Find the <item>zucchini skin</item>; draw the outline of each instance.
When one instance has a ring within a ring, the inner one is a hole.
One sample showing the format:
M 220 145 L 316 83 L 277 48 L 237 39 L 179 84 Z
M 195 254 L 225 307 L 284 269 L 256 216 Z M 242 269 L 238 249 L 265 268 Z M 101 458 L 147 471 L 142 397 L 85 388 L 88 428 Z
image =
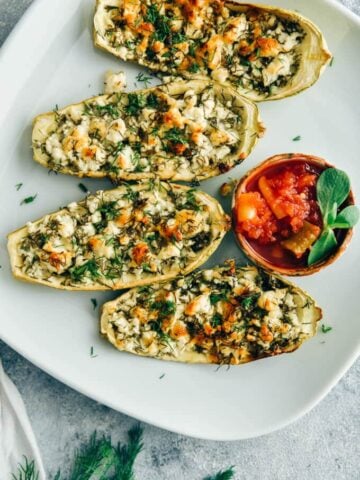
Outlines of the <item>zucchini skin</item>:
M 322 316 L 322 312 L 313 299 L 303 290 L 281 277 L 252 266 L 236 268 L 234 262 L 230 261 L 225 265 L 211 269 L 194 272 L 189 275 L 177 278 L 171 282 L 156 284 L 147 288 L 130 290 L 114 300 L 103 304 L 100 322 L 100 333 L 119 350 L 139 355 L 165 360 L 192 363 L 239 364 L 296 350 L 304 342 L 316 334 L 317 325 Z
M 108 0 L 97 0 L 97 4 L 94 19 L 94 42 L 96 46 L 126 61 L 134 61 L 151 69 L 185 77 L 205 78 L 209 76 L 222 82 L 231 84 L 241 94 L 249 99 L 257 102 L 280 99 L 297 94 L 313 85 L 319 78 L 330 61 L 332 56 L 328 49 L 325 38 L 320 30 L 314 23 L 297 12 L 267 5 L 243 3 L 238 1 L 228 1 L 223 4 L 230 14 L 230 19 L 235 22 L 243 14 L 248 15 L 248 23 L 251 29 L 257 29 L 257 16 L 273 15 L 284 22 L 290 24 L 297 24 L 304 34 L 304 38 L 294 49 L 294 57 L 299 66 L 290 74 L 284 76 L 285 80 L 273 89 L 243 85 L 239 79 L 244 77 L 234 70 L 233 63 L 229 64 L 229 34 L 236 33 L 233 39 L 234 47 L 230 56 L 238 58 L 238 37 L 244 33 L 237 33 L 234 25 L 233 31 L 229 30 L 224 41 L 225 45 L 221 54 L 217 42 L 222 33 L 223 26 L 229 13 L 222 17 L 223 8 L 216 2 L 210 2 L 218 12 L 213 15 L 213 21 L 208 25 L 202 25 L 200 29 L 206 32 L 206 39 L 213 38 L 214 50 L 204 52 L 212 58 L 223 55 L 217 66 L 209 65 L 202 66 L 204 50 L 196 50 L 195 55 L 197 63 L 200 67 L 196 72 L 184 69 L 183 64 L 177 65 L 170 63 L 170 56 L 168 64 L 159 57 L 151 59 L 135 48 L 128 49 L 123 46 L 113 45 L 111 34 L 106 33 L 108 29 L 115 31 L 114 35 L 128 35 L 128 26 L 125 21 L 122 27 L 114 24 L 112 18 L 117 13 L 107 9 Z M 243 52 L 245 52 L 245 60 L 256 61 L 240 46 L 240 57 L 244 59 Z M 123 9 L 128 4 L 128 0 L 121 0 L 112 3 Z M 202 10 L 193 8 L 193 16 L 196 23 Z M 150 5 L 146 0 L 142 0 L 134 4 L 140 4 L 142 9 Z M 179 15 L 183 21 L 189 25 L 185 11 Z M 184 59 L 192 62 L 191 55 L 186 54 Z M 201 43 L 201 48 L 205 48 L 201 38 L 195 40 Z M 217 30 L 216 24 L 219 19 L 221 28 Z M 263 37 L 267 38 L 266 28 L 263 33 Z M 191 45 L 191 41 L 185 38 L 185 42 Z M 189 8 L 186 1 L 184 9 Z M 179 32 L 186 34 L 186 29 Z M 251 50 L 256 53 L 256 47 Z M 144 38 L 141 33 L 139 39 Z M 270 58 L 274 58 L 270 52 Z M 175 44 L 172 48 L 177 48 Z

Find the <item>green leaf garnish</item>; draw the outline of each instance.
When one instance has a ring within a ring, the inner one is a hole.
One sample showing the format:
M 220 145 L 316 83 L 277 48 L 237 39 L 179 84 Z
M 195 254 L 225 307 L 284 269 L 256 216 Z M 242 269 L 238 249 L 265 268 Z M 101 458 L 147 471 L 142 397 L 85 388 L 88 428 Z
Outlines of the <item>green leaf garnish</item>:
M 299 135 L 295 137 L 291 140 L 293 141 L 297 142 L 295 141 L 300 141 L 301 140 L 301 136 Z
M 16 190 L 19 191 L 20 189 L 23 185 L 23 183 L 19 183 L 15 185 Z
M 353 205 L 348 206 L 338 213 L 338 210 L 348 197 L 350 192 L 350 181 L 347 175 L 344 171 L 333 168 L 328 168 L 321 173 L 316 185 L 317 199 L 322 214 L 323 224 L 323 230 L 321 235 L 311 248 L 308 260 L 308 266 L 316 263 L 326 258 L 337 248 L 338 244 L 334 233 L 334 229 L 347 229 L 351 228 L 358 222 L 360 215 L 358 208 Z
M 342 210 L 336 217 L 334 221 L 331 225 L 332 228 L 336 228 L 343 229 L 351 228 L 359 221 L 360 215 L 359 209 L 355 206 L 351 205 Z
M 337 243 L 335 235 L 332 229 L 325 229 L 319 238 L 315 243 L 311 249 L 308 259 L 308 265 L 311 265 L 320 261 L 334 251 L 337 247 Z
M 328 226 L 329 215 L 333 211 L 333 207 L 336 202 L 338 209 L 348 197 L 350 190 L 350 182 L 346 173 L 340 170 L 333 168 L 328 168 L 321 173 L 317 182 L 316 188 L 317 194 L 317 198 L 322 215 L 324 224 Z

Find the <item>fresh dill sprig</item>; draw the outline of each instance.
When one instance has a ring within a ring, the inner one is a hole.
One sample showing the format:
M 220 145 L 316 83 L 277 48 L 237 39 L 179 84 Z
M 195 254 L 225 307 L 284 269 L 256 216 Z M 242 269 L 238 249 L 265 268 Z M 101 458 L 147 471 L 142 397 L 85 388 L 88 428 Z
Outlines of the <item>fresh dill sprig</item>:
M 68 480 L 88 480 L 93 476 L 98 479 L 104 479 L 111 478 L 110 473 L 117 461 L 116 451 L 112 445 L 111 439 L 104 436 L 101 438 L 97 438 L 97 434 L 95 431 L 91 436 L 89 442 L 76 451 L 72 470 Z
M 145 83 L 144 84 L 146 88 L 150 85 L 152 77 L 149 76 L 144 73 L 141 72 L 137 74 L 136 79 L 139 82 Z
M 118 458 L 118 463 L 115 474 L 114 480 L 135 480 L 133 469 L 134 463 L 136 458 L 143 448 L 142 435 L 143 437 L 143 430 L 139 424 L 136 424 L 128 433 L 128 437 L 129 441 L 127 445 L 121 445 L 120 442 L 117 446 L 116 451 Z
M 28 459 L 25 455 L 24 458 L 23 464 L 19 464 L 17 473 L 12 475 L 13 480 L 38 480 L 39 476 L 39 472 L 36 469 L 34 460 L 30 461 Z
M 205 480 L 231 480 L 234 476 L 235 473 L 234 468 L 232 465 L 231 467 L 225 470 L 219 472 L 213 476 L 209 476 L 204 479 Z

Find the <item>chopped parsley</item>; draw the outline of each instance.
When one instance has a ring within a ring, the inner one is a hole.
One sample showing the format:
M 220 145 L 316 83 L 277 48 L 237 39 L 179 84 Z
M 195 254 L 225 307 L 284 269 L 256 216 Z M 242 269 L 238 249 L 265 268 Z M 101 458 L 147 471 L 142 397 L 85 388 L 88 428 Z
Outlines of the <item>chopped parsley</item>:
M 35 194 L 35 195 L 24 198 L 20 203 L 20 205 L 32 203 L 35 200 L 37 196 L 37 194 Z

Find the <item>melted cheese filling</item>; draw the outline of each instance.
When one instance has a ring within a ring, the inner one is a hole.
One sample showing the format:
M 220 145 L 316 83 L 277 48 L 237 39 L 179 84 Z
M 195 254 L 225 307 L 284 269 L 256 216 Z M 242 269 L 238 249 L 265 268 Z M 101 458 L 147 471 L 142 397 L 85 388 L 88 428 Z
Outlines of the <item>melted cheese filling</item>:
M 55 214 L 49 215 L 37 222 L 27 224 L 27 235 L 22 238 L 18 248 L 22 263 L 21 270 L 30 277 L 64 285 L 89 285 L 96 283 L 111 286 L 120 281 L 125 282 L 140 278 L 154 278 L 184 269 L 215 241 L 223 235 L 227 221 L 225 214 L 223 229 L 220 224 L 221 215 L 217 214 L 217 222 L 210 208 L 218 208 L 218 205 L 211 205 L 211 201 L 200 192 L 192 189 L 180 189 L 165 183 L 150 181 L 137 186 L 127 185 L 112 191 L 100 191 L 93 195 L 89 195 L 84 202 L 70 204 L 67 208 Z
M 100 4 L 94 21 L 103 36 L 102 41 L 111 48 L 113 52 L 124 60 L 134 60 L 155 69 L 175 73 L 205 74 L 220 82 L 228 80 L 246 90 L 253 90 L 266 96 L 276 93 L 278 89 L 286 85 L 296 73 L 299 65 L 298 48 L 306 34 L 298 23 L 266 11 L 250 9 L 242 13 L 227 7 L 225 2 L 218 0 L 207 0 L 196 2 L 189 0 L 162 1 L 158 0 L 105 0 Z
M 84 174 L 100 172 L 116 177 L 122 173 L 152 176 L 157 175 L 163 178 L 171 178 L 176 174 L 185 178 L 195 178 L 207 171 L 217 169 L 225 172 L 233 166 L 234 161 L 230 154 L 238 150 L 240 144 L 241 114 L 232 110 L 232 100 L 223 100 L 218 98 L 211 87 L 206 87 L 199 94 L 191 89 L 180 95 L 172 96 L 157 88 L 145 93 L 117 93 L 100 97 L 55 113 L 54 127 L 49 130 L 41 141 L 35 140 L 33 146 L 47 156 L 47 167 L 56 170 Z
M 314 311 L 314 301 L 298 289 L 254 267 L 246 267 L 235 270 L 227 267 L 201 271 L 159 286 L 147 286 L 132 290 L 104 308 L 104 314 L 114 333 L 116 346 L 120 349 L 143 355 L 155 356 L 161 358 L 190 361 L 193 357 L 199 362 L 199 353 L 206 362 L 236 364 L 269 355 L 273 355 L 295 349 L 306 339 L 314 335 L 313 324 L 309 318 Z

